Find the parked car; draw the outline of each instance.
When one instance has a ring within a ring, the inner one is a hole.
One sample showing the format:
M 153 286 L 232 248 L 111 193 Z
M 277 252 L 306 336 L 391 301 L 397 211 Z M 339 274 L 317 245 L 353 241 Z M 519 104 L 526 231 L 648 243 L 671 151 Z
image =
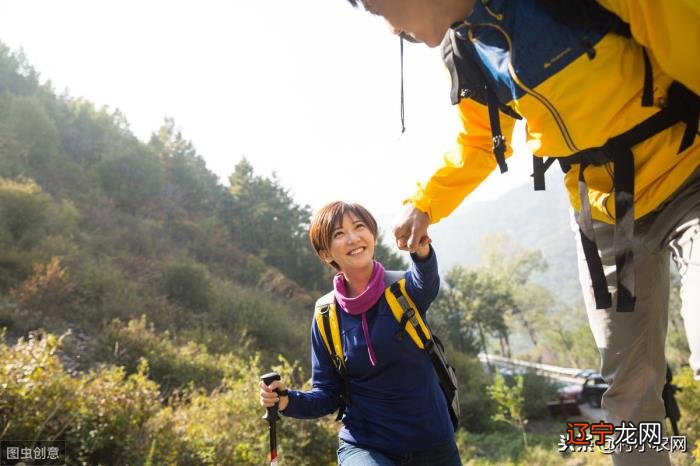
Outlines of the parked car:
M 601 407 L 602 396 L 609 386 L 607 382 L 603 379 L 601 375 L 597 373 L 592 373 L 587 375 L 581 389 L 579 401 L 581 403 L 586 402 L 592 407 L 597 408 Z
M 558 395 L 560 400 L 572 400 L 578 403 L 581 399 L 582 385 L 562 382 L 557 390 Z
M 594 374 L 598 374 L 596 369 L 585 369 L 580 371 L 575 375 L 575 377 L 583 379 L 585 379 L 590 376 Z

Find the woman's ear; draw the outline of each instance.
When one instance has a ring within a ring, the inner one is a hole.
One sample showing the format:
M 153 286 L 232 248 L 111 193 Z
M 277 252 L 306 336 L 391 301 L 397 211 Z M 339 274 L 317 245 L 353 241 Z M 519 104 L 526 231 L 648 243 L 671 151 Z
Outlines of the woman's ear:
M 326 250 L 320 250 L 319 252 L 319 256 L 323 259 L 322 260 L 330 264 L 333 260 Z

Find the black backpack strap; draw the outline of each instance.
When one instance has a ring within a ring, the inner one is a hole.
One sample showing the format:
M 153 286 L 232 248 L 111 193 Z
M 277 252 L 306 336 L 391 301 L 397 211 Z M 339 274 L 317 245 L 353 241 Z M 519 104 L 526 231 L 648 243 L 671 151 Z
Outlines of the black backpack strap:
M 642 99 L 642 107 L 649 107 L 653 106 L 653 72 L 651 62 L 646 48 L 642 47 L 643 52 L 644 68 L 644 79 Z
M 685 123 L 685 130 L 678 152 L 679 153 L 691 146 L 697 134 L 698 122 L 700 115 L 700 97 L 679 83 L 674 81 L 668 91 L 667 106 L 626 132 L 610 139 L 601 147 L 588 149 L 562 159 L 562 166 L 566 167 L 576 163 L 580 164 L 579 175 L 579 193 L 581 204 L 579 223 L 582 245 L 593 284 L 596 308 L 605 309 L 612 305 L 601 261 L 598 252 L 592 221 L 591 208 L 584 173 L 586 168 L 591 165 L 596 166 L 612 162 L 614 172 L 613 179 L 616 217 L 613 243 L 615 258 L 618 288 L 617 299 L 617 312 L 633 312 L 635 300 L 635 283 L 633 263 L 634 217 L 634 162 L 632 147 L 668 128 L 680 122 Z
M 506 140 L 502 133 L 500 122 L 499 101 L 496 95 L 491 88 L 487 86 L 487 104 L 493 143 L 492 148 L 493 153 L 501 173 L 505 173 L 508 169 L 505 159 L 506 145 Z
M 444 348 L 437 336 L 433 334 L 425 320 L 421 317 L 419 312 L 405 290 L 405 280 L 402 279 L 390 285 L 385 291 L 385 296 L 394 316 L 399 322 L 399 334 L 407 333 L 418 347 L 426 351 L 437 376 L 439 384 L 447 402 L 449 414 L 456 432 L 461 418 L 456 373 L 445 357 Z
M 534 190 L 538 191 L 545 190 L 545 173 L 550 166 L 558 159 L 554 157 L 545 158 L 533 155 L 533 174 L 532 174 L 534 186 Z
M 487 106 L 493 142 L 492 151 L 502 174 L 507 171 L 507 165 L 505 161 L 506 139 L 502 133 L 500 122 L 500 111 L 515 119 L 522 119 L 520 115 L 508 106 L 502 103 L 489 84 L 468 36 L 468 25 L 464 22 L 459 22 L 452 25 L 442 44 L 443 60 L 451 76 L 452 84 L 450 96 L 452 104 L 456 105 L 465 97 Z

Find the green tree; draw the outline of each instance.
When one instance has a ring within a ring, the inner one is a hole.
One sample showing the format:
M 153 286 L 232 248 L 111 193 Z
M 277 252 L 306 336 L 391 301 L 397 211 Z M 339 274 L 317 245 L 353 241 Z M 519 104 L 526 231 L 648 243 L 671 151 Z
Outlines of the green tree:
M 487 390 L 489 395 L 497 404 L 497 411 L 493 418 L 494 420 L 508 423 L 520 431 L 522 435 L 524 449 L 528 448 L 527 434 L 525 428 L 527 420 L 524 416 L 525 399 L 524 396 L 524 380 L 522 375 L 516 375 L 514 385 L 509 386 L 501 375 L 497 374 L 492 385 Z
M 383 265 L 386 270 L 403 270 L 407 268 L 407 264 L 403 257 L 386 245 L 381 234 L 377 241 L 377 244 L 375 250 L 375 258 Z
M 268 178 L 255 175 L 252 165 L 245 159 L 237 164 L 233 173 L 229 178 L 231 199 L 227 213 L 229 229 L 233 238 L 241 243 L 245 249 L 267 263 L 279 269 L 290 278 L 311 289 L 324 289 L 327 285 L 326 272 L 309 245 L 307 232 L 311 215 L 310 207 L 296 204 L 287 189 L 283 188 L 276 177 Z
M 487 353 L 487 335 L 494 335 L 502 341 L 508 341 L 508 327 L 504 317 L 514 306 L 513 296 L 509 285 L 502 277 L 497 276 L 487 269 L 468 270 L 460 266 L 454 266 L 445 277 L 445 284 L 438 299 L 435 303 L 437 318 L 437 324 L 455 347 L 463 352 L 474 354 L 480 350 Z
M 151 206 L 157 201 L 162 191 L 163 177 L 162 167 L 156 157 L 149 151 L 142 147 L 136 142 L 132 142 L 123 153 L 103 160 L 98 166 L 101 186 L 106 194 L 115 201 L 118 206 L 132 213 Z
M 57 128 L 40 102 L 34 97 L 19 96 L 12 99 L 9 108 L 7 120 L 11 135 L 16 143 L 14 150 L 27 166 L 40 167 L 57 154 L 59 150 L 59 136 Z
M 0 42 L 0 83 L 2 83 L 1 89 L 5 90 L 15 95 L 30 95 L 34 93 L 39 85 L 39 74 L 28 62 L 23 52 L 14 52 L 4 44 Z
M 152 134 L 149 145 L 164 163 L 166 175 L 165 184 L 165 195 L 168 209 L 180 208 L 191 214 L 201 217 L 214 213 L 221 203 L 225 192 L 224 188 L 219 184 L 216 175 L 207 169 L 204 159 L 197 152 L 193 144 L 183 138 L 181 131 L 177 130 L 173 119 L 166 119 L 156 134 Z

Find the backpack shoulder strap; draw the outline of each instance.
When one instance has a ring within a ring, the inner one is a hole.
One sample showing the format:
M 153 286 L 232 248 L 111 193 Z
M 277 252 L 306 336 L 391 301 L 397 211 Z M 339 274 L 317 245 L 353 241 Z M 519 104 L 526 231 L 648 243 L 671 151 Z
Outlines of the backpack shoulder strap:
M 385 297 L 395 318 L 399 323 L 400 330 L 397 335 L 400 339 L 401 332 L 406 331 L 418 348 L 425 351 L 428 355 L 438 379 L 439 384 L 446 398 L 449 414 L 456 432 L 461 418 L 456 375 L 454 369 L 447 361 L 442 344 L 436 335 L 432 335 L 414 303 L 406 292 L 405 284 L 406 278 L 400 278 L 385 289 Z
M 314 317 L 321 336 L 328 352 L 335 367 L 341 372 L 344 367 L 344 356 L 340 335 L 340 329 L 335 302 L 334 292 L 332 291 L 317 300 L 315 307 Z
M 332 291 L 317 300 L 315 307 L 314 316 L 319 332 L 330 357 L 332 363 L 342 380 L 342 390 L 340 398 L 340 403 L 337 416 L 335 421 L 341 421 L 346 407 L 350 402 L 350 393 L 345 361 L 340 333 L 340 325 L 335 300 L 334 292 Z
M 385 289 L 385 297 L 395 318 L 399 323 L 400 331 L 406 331 L 418 348 L 425 349 L 428 343 L 431 339 L 431 334 L 429 329 L 422 318 L 416 306 L 406 291 L 405 284 L 406 279 L 402 278 L 394 282 Z

